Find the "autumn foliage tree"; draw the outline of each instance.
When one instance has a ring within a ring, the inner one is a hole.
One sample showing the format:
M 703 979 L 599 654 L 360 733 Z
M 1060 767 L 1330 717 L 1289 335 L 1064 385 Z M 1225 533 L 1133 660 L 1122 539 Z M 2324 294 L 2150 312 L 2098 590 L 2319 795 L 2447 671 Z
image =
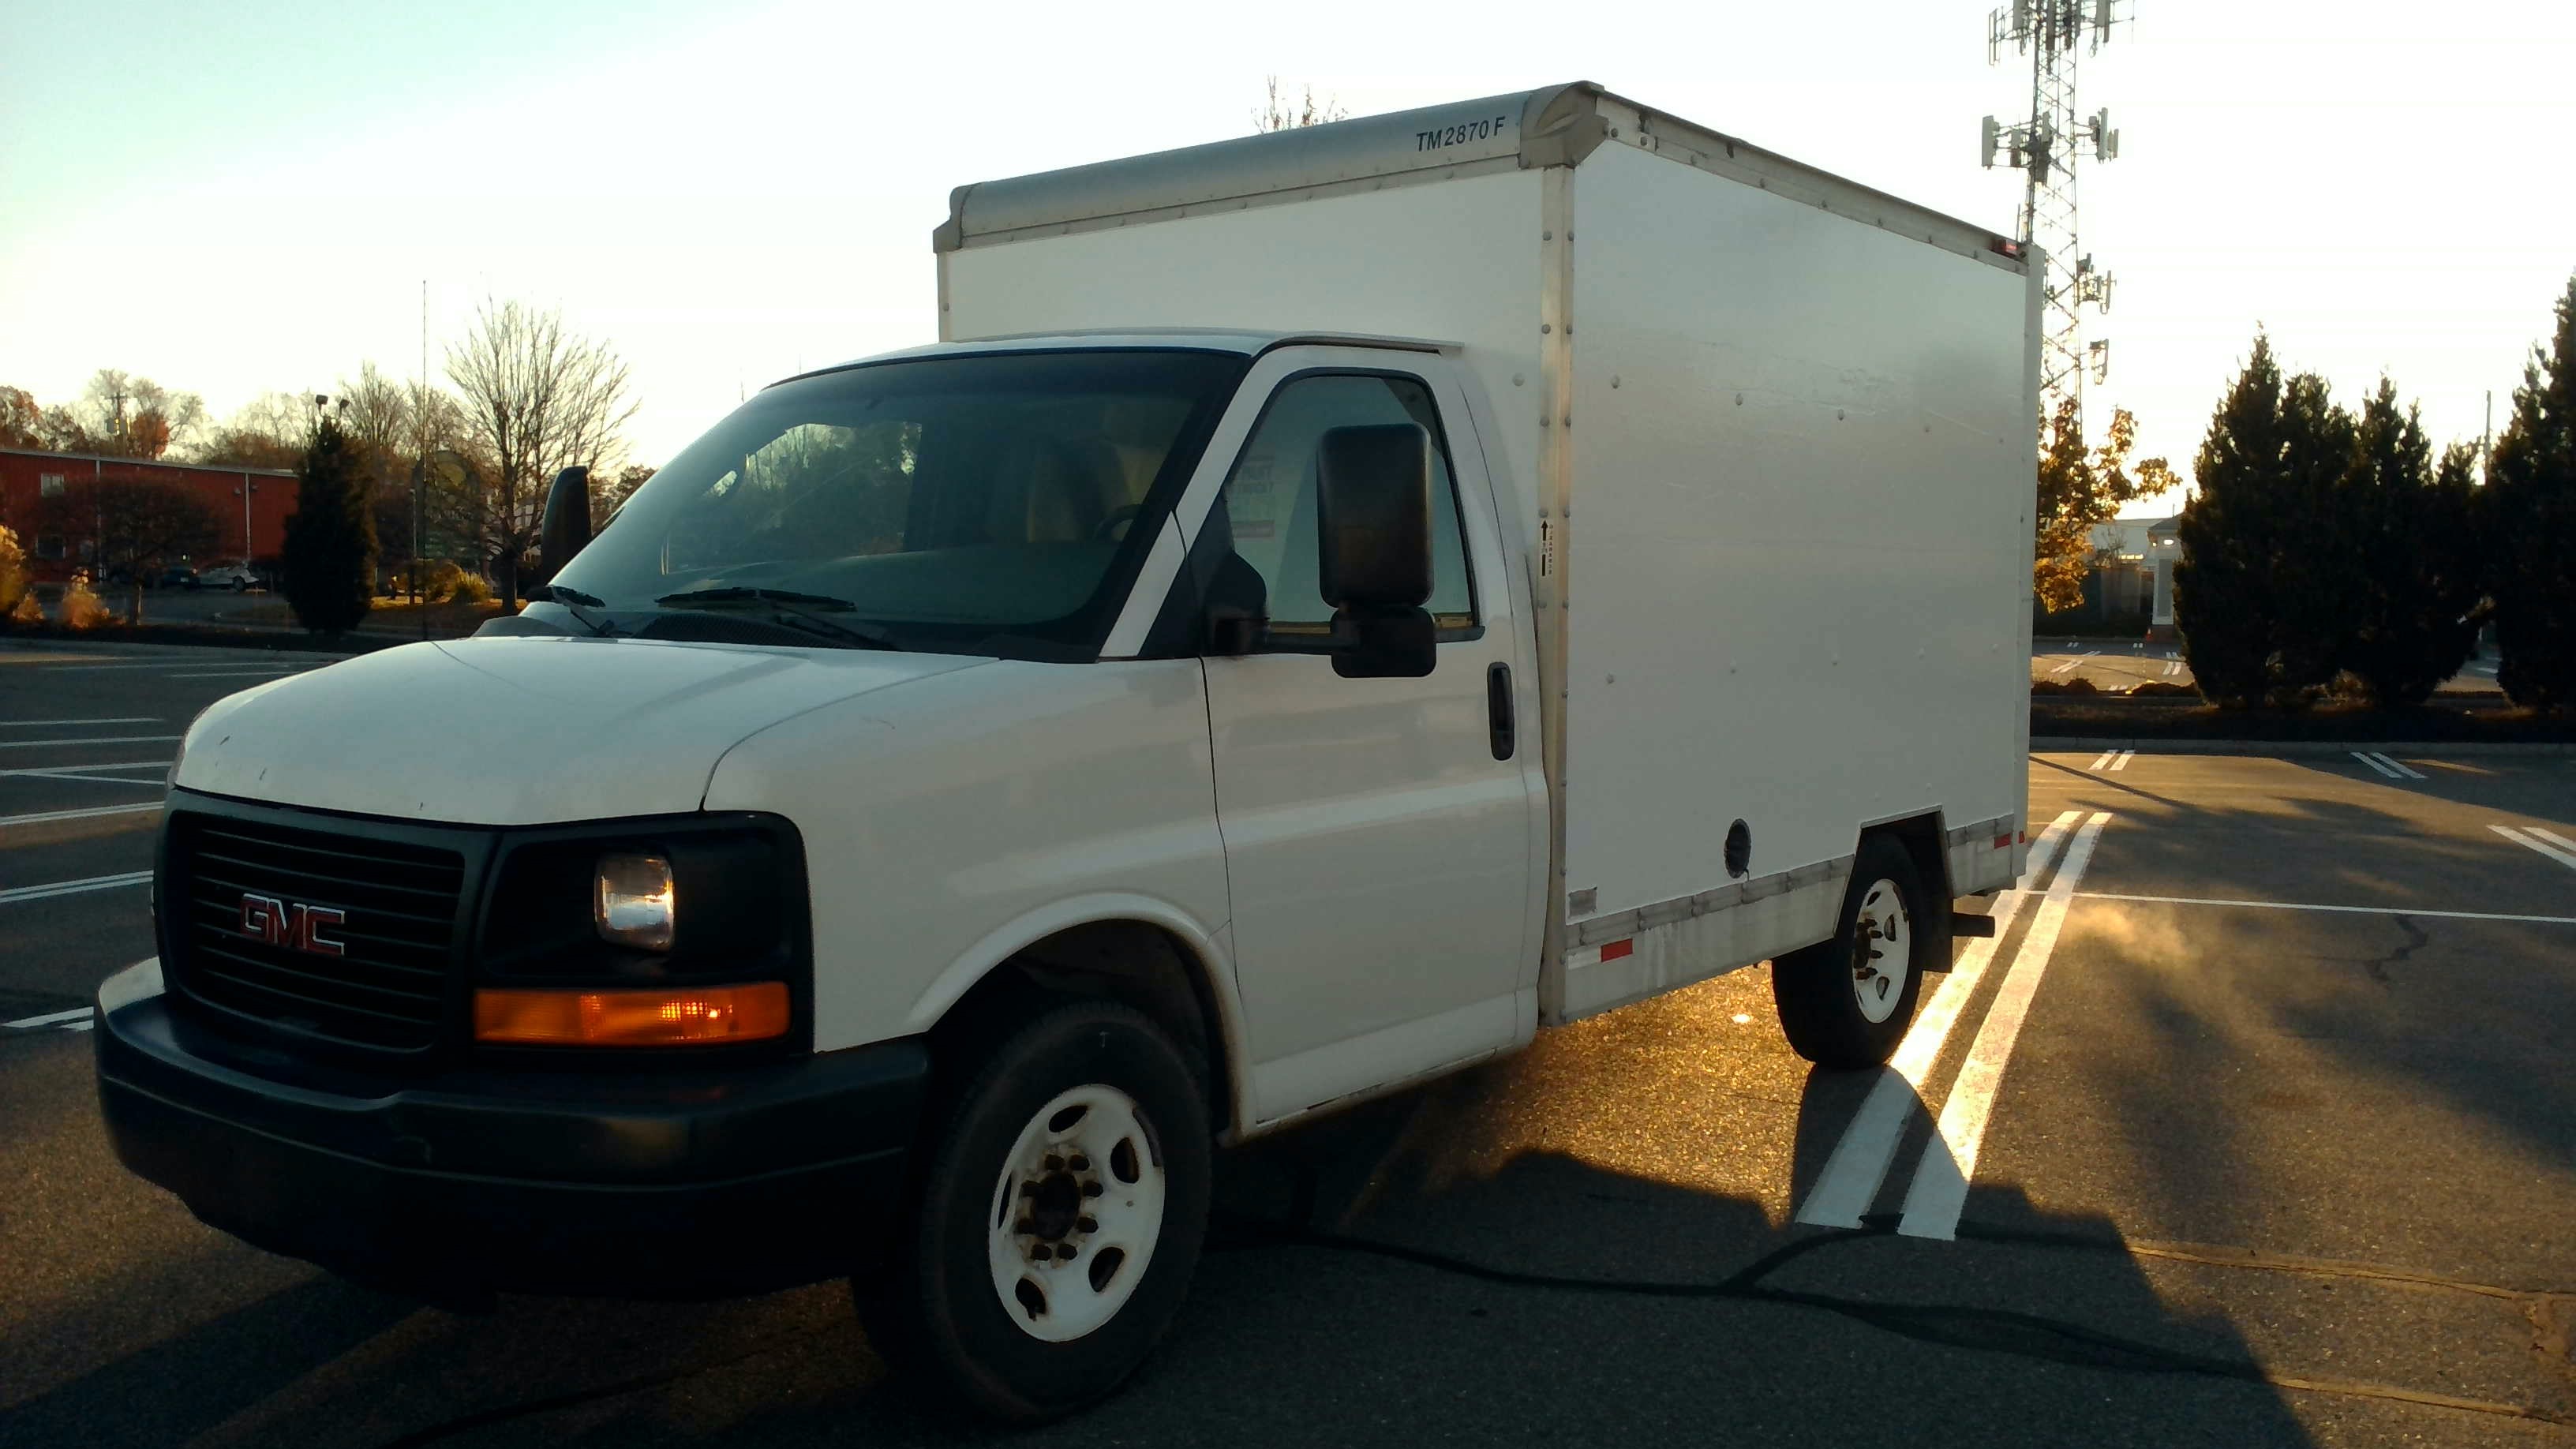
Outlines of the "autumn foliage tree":
M 2124 504 L 2167 491 L 2178 481 L 2165 458 L 2131 461 L 2136 435 L 2136 419 L 2125 409 L 2115 410 L 2104 444 L 2087 448 L 2075 401 L 2063 400 L 2043 430 L 2038 468 L 2033 571 L 2034 595 L 2041 609 L 2053 612 L 2081 604 L 2084 581 L 2093 564 L 2092 530 L 2115 518 Z

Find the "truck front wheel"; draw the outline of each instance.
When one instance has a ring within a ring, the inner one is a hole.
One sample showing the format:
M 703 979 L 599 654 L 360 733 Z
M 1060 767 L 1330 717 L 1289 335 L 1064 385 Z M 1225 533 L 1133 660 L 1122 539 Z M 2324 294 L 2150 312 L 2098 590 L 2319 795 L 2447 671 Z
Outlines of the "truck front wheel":
M 1893 838 L 1872 835 L 1861 843 L 1834 936 L 1817 945 L 1781 955 L 1772 963 L 1775 1006 L 1789 1043 L 1801 1057 L 1829 1068 L 1855 1068 L 1882 1064 L 1893 1054 L 1913 1019 L 1924 971 L 1937 965 L 1924 956 L 1940 938 L 1924 928 L 1928 910 L 1920 877 L 1908 852 Z
M 1122 1005 L 1077 1001 L 1051 1010 L 1008 1036 L 949 1105 L 918 1188 L 906 1250 L 889 1272 L 853 1282 L 859 1311 L 874 1346 L 900 1370 L 934 1375 L 984 1413 L 1020 1423 L 1045 1420 L 1106 1396 L 1126 1379 L 1161 1338 L 1186 1291 L 1203 1240 L 1208 1209 L 1212 1142 L 1205 1096 L 1191 1062 L 1150 1019 Z

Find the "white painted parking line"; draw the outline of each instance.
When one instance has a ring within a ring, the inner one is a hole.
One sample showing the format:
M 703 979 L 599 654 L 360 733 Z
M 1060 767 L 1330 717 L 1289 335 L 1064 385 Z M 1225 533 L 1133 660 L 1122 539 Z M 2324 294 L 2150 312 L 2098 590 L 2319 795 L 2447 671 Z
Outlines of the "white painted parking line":
M 2063 928 L 2072 896 L 2111 814 L 2097 811 L 2075 835 L 2062 866 L 2042 901 L 2037 916 L 1971 1046 L 1968 1057 L 1946 1099 L 1935 1132 L 1918 1161 L 1897 1231 L 1907 1236 L 1953 1240 L 2004 1070 Z
M 2081 812 L 2070 809 L 2059 816 L 2032 845 L 2025 870 L 2015 888 L 1998 894 L 1992 906 L 1995 935 L 1972 940 L 1915 1021 L 1845 1131 L 1796 1215 L 1797 1222 L 1855 1229 L 1877 1195 L 1932 1068 L 1988 964 Z
M 2549 835 L 2549 840 L 2558 842 L 2553 844 L 2536 837 L 2548 836 L 2548 832 L 2533 829 L 2528 831 L 2499 824 L 2490 827 L 2495 833 L 2571 868 L 2576 868 L 2576 848 L 2561 849 L 2557 846 L 2567 844 L 2562 838 Z
M 2383 752 L 2374 752 L 2370 757 L 2370 762 L 2387 770 L 2394 770 L 2398 777 L 2422 780 L 2428 777 Z
M 2350 751 L 2351 756 L 2384 777 L 2391 778 L 2403 778 L 2394 766 L 2382 764 L 2372 755 L 2359 751 Z
M 2049 671 L 2052 674 L 2063 674 L 2076 668 L 2081 663 L 2080 659 L 2070 659 L 2063 663 L 2056 666 Z
M 107 717 L 105 718 L 11 721 L 0 721 L 0 729 L 87 726 L 160 722 L 158 717 Z
M 2115 750 L 2106 750 L 2087 767 L 2090 771 L 2105 771 L 2119 752 Z
M 57 1025 L 78 1019 L 86 1019 L 92 1015 L 92 1008 L 86 1006 L 78 1008 L 19 1019 L 0 1023 L 0 1027 L 26 1029 Z
M 2081 899 L 2187 906 L 2332 913 L 2365 914 L 2520 923 L 2576 925 L 2576 916 L 2566 916 L 2427 909 L 2399 906 L 2376 906 L 2281 902 L 2217 898 L 2195 898 L 2158 895 L 2079 891 L 2074 894 Z
M 161 801 L 145 803 L 63 810 L 6 817 L 0 817 L 0 828 L 146 812 L 157 812 L 163 808 Z
M 182 737 L 171 735 L 131 736 L 0 741 L 0 749 L 23 749 L 156 742 L 174 742 Z
M 2180 660 L 2168 660 L 2164 671 L 2165 675 L 2169 677 L 2179 674 L 2181 670 Z
M 44 672 L 164 671 L 204 669 L 240 665 L 246 668 L 256 668 L 263 672 L 284 672 L 304 666 L 250 666 L 241 661 L 208 660 L 189 663 L 170 661 L 143 663 L 42 666 Z
M 147 870 L 86 879 L 51 883 L 0 891 L 0 905 L 65 895 L 142 885 L 150 881 L 153 872 Z
M 2114 772 L 2124 770 L 2135 755 L 2135 750 L 2127 750 L 2119 753 L 2118 757 L 2108 766 L 2109 770 Z
M 172 761 L 164 760 L 0 769 L 0 778 L 21 777 L 85 777 L 95 771 L 114 770 L 165 769 Z

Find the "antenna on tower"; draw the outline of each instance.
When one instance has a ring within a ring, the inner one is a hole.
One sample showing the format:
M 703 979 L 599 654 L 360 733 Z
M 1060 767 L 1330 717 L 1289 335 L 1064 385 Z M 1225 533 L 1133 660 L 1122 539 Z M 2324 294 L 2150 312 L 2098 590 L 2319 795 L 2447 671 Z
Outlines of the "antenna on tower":
M 2025 252 L 2036 246 L 2044 257 L 2041 419 L 2052 417 L 2061 403 L 2073 402 L 2080 427 L 2083 386 L 2088 373 L 2097 384 L 2107 375 L 2109 347 L 2106 341 L 2083 342 L 2078 309 L 2087 304 L 2109 311 L 2113 279 L 2078 248 L 2076 180 L 2079 159 L 2110 161 L 2119 155 L 2120 132 L 2111 126 L 2108 108 L 2080 118 L 2075 107 L 2078 53 L 2097 53 L 2117 25 L 2134 22 L 2129 0 L 2011 0 L 1988 15 L 1989 64 L 1999 64 L 2006 48 L 2031 58 L 2032 87 L 2029 119 L 2010 127 L 1989 116 L 1981 124 L 1981 160 L 1990 169 L 2000 158 L 2027 177 L 2018 235 Z

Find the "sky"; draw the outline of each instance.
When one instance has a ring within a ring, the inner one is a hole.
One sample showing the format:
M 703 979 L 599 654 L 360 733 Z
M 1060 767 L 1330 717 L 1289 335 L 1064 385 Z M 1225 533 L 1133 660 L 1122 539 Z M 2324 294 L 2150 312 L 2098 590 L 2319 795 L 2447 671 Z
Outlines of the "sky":
M 1081 5 L 678 4 L 670 0 L 390 0 L 376 5 L 87 0 L 0 7 L 0 378 L 60 403 L 107 365 L 201 394 L 218 419 L 268 390 L 327 392 L 367 360 L 402 378 L 421 369 L 424 280 L 431 373 L 487 297 L 549 306 L 630 361 L 640 402 L 631 453 L 659 463 L 757 387 L 797 370 L 935 339 L 932 230 L 954 185 L 1246 134 L 1271 73 L 1362 115 L 1588 78 L 1651 106 L 2003 232 L 2013 229 L 2021 177 L 1978 167 L 1978 118 L 2027 114 L 2028 60 L 1987 64 L 1986 5 L 1943 0 L 1633 6 Z M 2576 263 L 2576 192 L 2564 170 L 2576 120 L 2576 5 L 2477 0 L 2432 4 L 2121 0 L 2126 22 L 2079 65 L 2081 110 L 2111 109 L 2121 156 L 2081 170 L 2082 246 L 2116 279 L 2110 316 L 2087 315 L 2087 336 L 2111 340 L 2110 378 L 2087 392 L 2095 428 L 2119 405 L 2138 414 L 2141 449 L 2184 470 L 2258 325 L 2289 368 L 2320 372 L 2350 401 L 2390 374 L 2438 440 L 2478 437 L 2490 389 L 2499 419 Z

